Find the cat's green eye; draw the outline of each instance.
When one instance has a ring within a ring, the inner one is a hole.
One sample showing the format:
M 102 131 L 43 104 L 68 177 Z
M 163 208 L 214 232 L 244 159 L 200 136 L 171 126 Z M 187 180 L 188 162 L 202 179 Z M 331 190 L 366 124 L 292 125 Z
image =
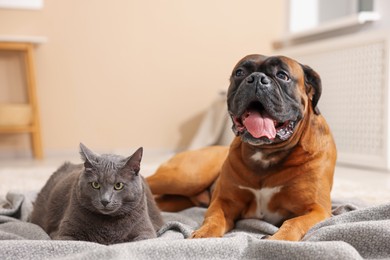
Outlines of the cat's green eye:
M 114 189 L 117 190 L 122 190 L 124 188 L 124 184 L 120 182 L 118 184 L 117 182 L 114 186 Z
M 101 185 L 100 187 L 100 184 L 96 182 L 92 182 L 91 185 L 94 189 L 100 189 Z

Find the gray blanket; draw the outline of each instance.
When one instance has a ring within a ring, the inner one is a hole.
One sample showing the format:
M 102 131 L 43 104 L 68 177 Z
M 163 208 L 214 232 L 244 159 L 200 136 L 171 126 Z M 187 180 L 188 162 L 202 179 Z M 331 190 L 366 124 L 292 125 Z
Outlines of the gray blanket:
M 199 226 L 203 219 L 205 208 L 191 208 L 178 213 L 163 213 L 166 223 L 159 232 L 158 238 L 149 240 L 107 246 L 89 242 L 73 241 L 52 241 L 40 227 L 25 221 L 31 210 L 35 193 L 23 194 L 8 193 L 6 198 L 0 198 L 0 259 L 93 259 L 197 259 L 344 259 L 371 259 L 390 258 L 390 204 L 366 207 L 353 203 L 334 202 L 333 217 L 318 224 L 310 230 L 301 242 L 268 241 L 261 238 L 265 235 L 274 233 L 278 228 L 262 221 L 251 219 L 238 221 L 235 229 L 227 234 L 222 238 L 198 239 L 187 239 L 193 230 Z

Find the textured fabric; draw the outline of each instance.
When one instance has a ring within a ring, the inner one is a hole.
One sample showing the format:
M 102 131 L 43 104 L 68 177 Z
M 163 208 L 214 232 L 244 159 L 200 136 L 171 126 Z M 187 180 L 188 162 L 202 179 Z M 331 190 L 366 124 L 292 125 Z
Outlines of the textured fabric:
M 201 148 L 212 145 L 229 145 L 233 139 L 234 135 L 231 129 L 231 121 L 230 117 L 227 112 L 226 96 L 226 92 L 221 92 L 219 96 L 215 99 L 211 105 L 207 110 L 190 144 L 187 148 L 189 150 L 193 150 Z
M 333 217 L 318 224 L 310 230 L 301 242 L 269 241 L 262 239 L 264 235 L 274 234 L 278 228 L 262 221 L 251 219 L 238 221 L 234 230 L 228 233 L 222 238 L 198 239 L 187 239 L 195 228 L 201 224 L 206 209 L 200 208 L 191 208 L 178 213 L 163 213 L 166 223 L 158 233 L 159 237 L 155 239 L 107 246 L 89 242 L 75 241 L 52 241 L 40 227 L 25 221 L 31 209 L 31 202 L 35 194 L 8 194 L 6 199 L 0 199 L 0 259 L 130 259 L 279 259 L 371 259 L 390 258 L 390 204 L 367 207 L 355 203 L 347 203 L 340 201 L 334 201 Z

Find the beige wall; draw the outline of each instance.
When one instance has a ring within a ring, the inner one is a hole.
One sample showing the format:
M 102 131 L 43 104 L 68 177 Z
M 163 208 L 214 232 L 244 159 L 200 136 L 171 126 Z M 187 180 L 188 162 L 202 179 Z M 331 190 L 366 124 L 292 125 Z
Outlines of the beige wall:
M 0 9 L 0 35 L 32 35 L 47 36 L 48 42 L 38 47 L 35 54 L 43 139 L 45 154 L 66 150 L 75 150 L 80 141 L 97 150 L 103 150 L 141 146 L 152 149 L 176 149 L 184 146 L 192 136 L 201 114 L 210 104 L 220 90 L 227 89 L 230 72 L 238 59 L 249 53 L 270 53 L 272 40 L 280 36 L 285 22 L 283 0 L 268 1 L 262 0 L 199 0 L 195 1 L 177 0 L 126 0 L 106 1 L 64 0 L 51 1 L 46 0 L 44 8 L 38 11 Z M 28 150 L 28 142 L 19 136 L 0 135 L 0 149 L 6 149 L 11 153 L 20 150 Z M 0 91 L 10 79 L 0 79 Z

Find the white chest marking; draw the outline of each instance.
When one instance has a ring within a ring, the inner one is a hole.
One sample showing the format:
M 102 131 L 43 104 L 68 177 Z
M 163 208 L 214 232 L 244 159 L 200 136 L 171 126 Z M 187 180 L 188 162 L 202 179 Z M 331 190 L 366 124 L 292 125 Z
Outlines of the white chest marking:
M 258 151 L 259 152 L 254 153 L 251 157 L 251 159 L 255 161 L 259 161 L 263 159 L 263 155 L 262 153 Z
M 266 160 L 264 157 L 262 152 L 258 151 L 252 155 L 251 158 L 253 161 L 257 162 L 261 162 L 263 165 L 263 167 L 268 167 L 270 163 L 270 160 Z
M 275 187 L 271 188 L 263 188 L 259 190 L 254 189 L 249 187 L 241 186 L 240 184 L 239 189 L 244 189 L 249 191 L 252 192 L 255 197 L 256 203 L 256 207 L 255 218 L 262 219 L 272 224 L 276 224 L 280 222 L 281 221 L 283 217 L 277 213 L 269 211 L 268 206 L 269 203 L 272 197 L 281 190 L 282 187 L 280 186 Z

